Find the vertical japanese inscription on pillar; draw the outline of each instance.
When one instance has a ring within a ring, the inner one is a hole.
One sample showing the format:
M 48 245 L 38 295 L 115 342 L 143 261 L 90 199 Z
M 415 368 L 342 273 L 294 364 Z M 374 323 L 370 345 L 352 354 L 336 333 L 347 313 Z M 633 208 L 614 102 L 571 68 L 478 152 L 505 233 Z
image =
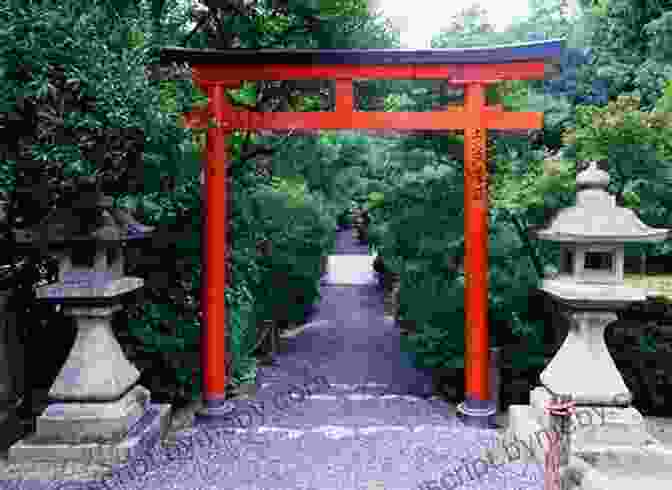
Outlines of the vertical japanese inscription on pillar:
M 469 133 L 470 138 L 465 138 L 465 143 L 470 145 L 469 151 L 470 161 L 466 163 L 465 171 L 468 176 L 468 180 L 470 188 L 467 190 L 472 200 L 481 202 L 485 199 L 487 190 L 487 181 L 486 146 L 486 140 L 484 130 L 480 128 L 468 128 L 464 130 Z

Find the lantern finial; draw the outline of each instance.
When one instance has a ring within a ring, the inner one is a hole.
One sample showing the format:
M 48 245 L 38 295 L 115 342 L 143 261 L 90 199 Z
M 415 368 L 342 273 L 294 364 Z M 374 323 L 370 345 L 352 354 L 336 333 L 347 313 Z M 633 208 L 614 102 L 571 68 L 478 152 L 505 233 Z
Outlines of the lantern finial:
M 591 161 L 588 168 L 578 174 L 576 181 L 577 188 L 600 188 L 606 190 L 610 181 L 609 173 L 598 168 L 596 161 Z

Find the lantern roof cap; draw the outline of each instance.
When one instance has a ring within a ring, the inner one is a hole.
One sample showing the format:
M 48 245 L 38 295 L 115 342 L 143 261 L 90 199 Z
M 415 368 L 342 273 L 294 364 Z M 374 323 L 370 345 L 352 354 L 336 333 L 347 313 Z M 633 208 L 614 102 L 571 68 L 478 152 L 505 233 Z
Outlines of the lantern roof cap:
M 667 238 L 669 229 L 650 227 L 640 221 L 636 214 L 630 209 L 622 207 L 616 205 L 614 196 L 610 195 L 606 190 L 610 180 L 608 173 L 598 168 L 594 160 L 585 171 L 579 173 L 576 180 L 577 192 L 576 205 L 559 211 L 553 220 L 550 226 L 537 232 L 538 238 L 557 242 L 596 243 L 658 242 Z
M 31 247 L 41 244 L 64 244 L 76 242 L 96 242 L 109 244 L 150 237 L 154 228 L 137 222 L 131 215 L 122 210 L 105 206 L 96 208 L 94 213 L 89 213 L 81 215 L 68 208 L 56 208 L 41 222 L 34 226 L 26 229 L 14 229 L 13 232 L 18 246 Z

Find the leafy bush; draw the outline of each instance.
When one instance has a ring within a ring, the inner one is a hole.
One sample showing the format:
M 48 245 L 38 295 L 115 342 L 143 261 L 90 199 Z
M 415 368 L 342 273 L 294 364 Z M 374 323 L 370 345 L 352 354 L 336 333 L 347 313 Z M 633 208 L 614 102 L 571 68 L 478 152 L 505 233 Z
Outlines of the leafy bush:
M 303 319 L 307 308 L 319 297 L 320 259 L 322 255 L 329 253 L 333 248 L 335 237 L 335 218 L 322 212 L 320 200 L 306 191 L 305 184 L 297 180 L 293 182 L 282 179 L 276 179 L 272 186 L 260 186 L 254 195 L 255 201 L 255 221 L 262 231 L 262 235 L 272 246 L 271 252 L 260 259 L 262 270 L 262 278 L 254 292 L 257 302 L 255 306 L 258 313 L 266 318 L 290 322 L 298 322 Z
M 20 127 L 20 151 L 38 166 L 21 170 L 36 178 L 39 173 L 51 175 L 47 188 L 50 201 L 44 211 L 63 195 L 62 189 L 79 176 L 94 176 L 103 183 L 103 191 L 112 195 L 129 192 L 132 183 L 136 192 L 158 192 L 161 174 L 179 175 L 181 154 L 180 145 L 187 133 L 161 111 L 159 90 L 146 77 L 145 66 L 158 61 L 149 46 L 134 40 L 141 30 L 151 31 L 151 14 L 142 8 L 111 21 L 103 2 L 47 2 L 27 4 L 17 8 L 0 7 L 0 16 L 5 27 L 0 33 L 1 76 L 4 89 L 0 97 L 0 110 L 23 122 L 6 128 L 10 133 Z M 185 102 L 183 97 L 173 109 L 185 110 Z M 20 172 L 19 178 L 25 180 L 28 175 Z M 142 160 L 132 157 L 144 153 Z

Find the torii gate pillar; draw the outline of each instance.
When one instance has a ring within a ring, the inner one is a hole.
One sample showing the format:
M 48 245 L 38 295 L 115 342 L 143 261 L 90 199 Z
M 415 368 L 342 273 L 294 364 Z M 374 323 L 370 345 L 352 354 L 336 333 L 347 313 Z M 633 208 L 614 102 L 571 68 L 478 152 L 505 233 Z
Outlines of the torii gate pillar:
M 485 101 L 484 85 L 479 83 L 470 83 L 465 86 L 464 95 L 465 112 L 470 116 L 464 130 L 464 207 L 465 253 L 464 257 L 465 289 L 465 401 L 457 407 L 458 412 L 463 416 L 463 420 L 471 425 L 493 426 L 496 409 L 494 401 L 489 399 L 489 337 L 487 317 L 488 309 L 488 210 L 487 131 L 481 115 L 486 106 Z

